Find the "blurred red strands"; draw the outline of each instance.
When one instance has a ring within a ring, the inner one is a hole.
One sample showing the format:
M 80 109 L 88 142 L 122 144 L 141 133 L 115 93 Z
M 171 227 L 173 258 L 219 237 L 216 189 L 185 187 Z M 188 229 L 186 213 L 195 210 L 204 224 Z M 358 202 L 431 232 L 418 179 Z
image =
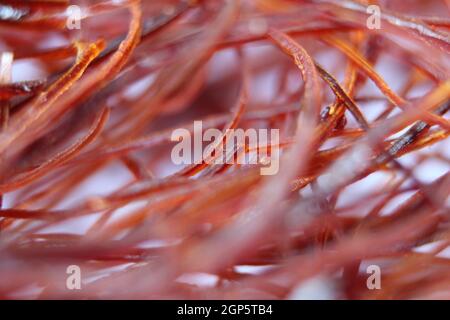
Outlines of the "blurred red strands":
M 0 92 L 2 130 L 0 134 L 0 192 L 2 196 L 0 219 L 0 297 L 5 299 L 82 298 L 275 298 L 280 299 L 304 297 L 307 280 L 324 281 L 329 294 L 340 299 L 395 299 L 450 298 L 449 245 L 449 126 L 450 90 L 448 1 L 420 1 L 218 0 L 202 1 L 5 1 L 0 1 L 0 43 L 2 60 Z M 223 132 L 220 142 L 227 140 L 226 129 L 245 128 L 281 129 L 281 142 L 262 146 L 238 146 L 230 158 L 277 147 L 283 151 L 278 175 L 261 177 L 258 166 L 203 164 L 177 168 L 170 161 L 172 131 L 180 127 L 192 131 L 193 120 L 203 120 L 203 129 L 218 128 Z M 67 6 L 77 4 L 83 12 L 80 31 L 66 29 Z M 73 291 L 66 288 L 67 266 L 78 265 L 82 271 L 82 289 Z M 378 264 L 382 272 L 381 290 L 368 290 L 366 265 Z M 381 30 L 366 28 L 368 4 L 381 6 Z M 216 279 L 206 286 L 201 280 L 201 275 Z

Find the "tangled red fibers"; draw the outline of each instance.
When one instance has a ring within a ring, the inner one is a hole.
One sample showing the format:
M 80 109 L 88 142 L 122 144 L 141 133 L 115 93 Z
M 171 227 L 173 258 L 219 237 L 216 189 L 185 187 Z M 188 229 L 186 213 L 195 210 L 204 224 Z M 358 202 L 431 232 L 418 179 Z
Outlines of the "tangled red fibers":
M 449 2 L 445 0 L 422 1 L 280 0 L 137 1 L 22 1 L 0 0 L 0 190 L 2 202 L 0 213 L 0 298 L 7 299 L 86 298 L 194 298 L 275 299 L 323 297 L 339 299 L 405 299 L 450 298 L 449 146 L 450 71 Z M 252 164 L 227 162 L 221 164 L 205 161 L 178 166 L 171 157 L 175 143 L 171 134 L 178 129 L 194 134 L 194 121 L 201 121 L 202 130 L 219 129 L 215 147 L 230 140 L 230 129 L 279 129 L 279 140 L 256 146 L 245 143 L 227 151 L 228 159 L 256 156 L 263 150 L 270 156 L 280 150 L 279 171 L 272 175 L 261 175 L 262 161 Z M 70 288 L 70 270 L 79 271 L 80 283 Z M 371 284 L 372 269 L 382 277 Z

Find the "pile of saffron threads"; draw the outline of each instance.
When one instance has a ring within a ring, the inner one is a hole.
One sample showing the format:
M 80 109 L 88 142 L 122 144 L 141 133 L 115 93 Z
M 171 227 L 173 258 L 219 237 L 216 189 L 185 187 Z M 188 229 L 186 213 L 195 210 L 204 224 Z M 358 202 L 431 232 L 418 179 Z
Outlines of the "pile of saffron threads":
M 0 0 L 0 299 L 298 299 L 316 297 L 339 299 L 450 299 L 450 157 L 449 122 L 450 94 L 450 2 L 446 0 L 411 1 L 393 0 L 218 0 L 28 1 Z M 262 164 L 209 163 L 175 164 L 171 155 L 176 142 L 171 138 L 174 130 L 185 129 L 194 135 L 194 121 L 201 121 L 203 131 L 214 127 L 222 133 L 217 142 L 223 144 L 230 129 L 279 130 L 280 139 L 256 147 L 245 143 L 231 150 L 230 158 L 251 157 L 263 149 L 271 155 L 279 149 L 279 171 L 273 175 L 261 175 Z M 381 273 L 381 283 L 370 283 L 371 269 Z M 71 270 L 79 271 L 79 283 L 71 287 Z

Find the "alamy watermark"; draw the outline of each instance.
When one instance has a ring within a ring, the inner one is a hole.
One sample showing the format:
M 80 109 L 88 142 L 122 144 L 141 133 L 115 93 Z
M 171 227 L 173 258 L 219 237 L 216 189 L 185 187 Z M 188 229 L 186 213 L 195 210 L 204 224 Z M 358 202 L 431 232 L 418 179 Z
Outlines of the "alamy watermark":
M 274 175 L 278 173 L 279 169 L 279 146 L 280 138 L 279 129 L 228 129 L 224 132 L 218 129 L 210 128 L 203 132 L 203 125 L 202 121 L 194 121 L 194 126 L 193 135 L 189 130 L 181 128 L 174 130 L 171 136 L 171 141 L 178 142 L 173 148 L 171 154 L 172 162 L 177 165 L 185 164 L 183 165 L 200 164 L 205 163 L 209 165 L 239 164 L 240 165 L 261 165 L 260 172 L 261 175 Z
M 81 286 L 82 282 L 81 281 L 81 269 L 79 266 L 75 265 L 71 265 L 67 267 L 66 272 L 68 276 L 66 280 L 66 288 L 69 290 L 81 290 Z
M 67 17 L 66 24 L 67 29 L 72 30 L 77 29 L 75 30 L 79 30 L 81 29 L 82 11 L 79 5 L 72 5 L 68 7 L 67 6 L 66 13 Z
M 82 9 L 77 5 L 70 5 L 66 10 L 67 19 L 66 22 L 66 27 L 70 30 L 78 29 L 77 30 L 81 29 Z M 366 25 L 368 29 L 372 30 L 377 29 L 377 30 L 381 29 L 381 8 L 377 5 L 369 5 L 366 10 L 366 13 L 370 15 L 366 21 Z
M 377 5 L 372 5 L 368 6 L 366 11 L 370 16 L 367 18 L 366 23 L 367 28 L 371 30 L 375 30 L 373 29 L 380 30 L 381 28 L 381 8 Z
M 369 265 L 366 270 L 367 274 L 371 275 L 367 278 L 366 285 L 369 290 L 380 290 L 381 288 L 381 268 L 377 265 Z

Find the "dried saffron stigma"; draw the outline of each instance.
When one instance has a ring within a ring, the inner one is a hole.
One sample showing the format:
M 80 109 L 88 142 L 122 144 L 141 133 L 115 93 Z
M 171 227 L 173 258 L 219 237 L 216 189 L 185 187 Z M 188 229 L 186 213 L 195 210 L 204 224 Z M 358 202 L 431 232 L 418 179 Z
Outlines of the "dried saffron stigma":
M 450 174 L 450 6 L 447 0 L 376 1 L 352 0 L 122 0 L 26 1 L 0 0 L 0 299 L 450 299 L 450 218 L 449 214 Z M 213 315 L 215 310 L 181 303 L 178 315 Z M 223 310 L 230 315 L 247 310 L 239 305 Z M 254 313 L 268 310 L 265 306 L 252 306 Z

